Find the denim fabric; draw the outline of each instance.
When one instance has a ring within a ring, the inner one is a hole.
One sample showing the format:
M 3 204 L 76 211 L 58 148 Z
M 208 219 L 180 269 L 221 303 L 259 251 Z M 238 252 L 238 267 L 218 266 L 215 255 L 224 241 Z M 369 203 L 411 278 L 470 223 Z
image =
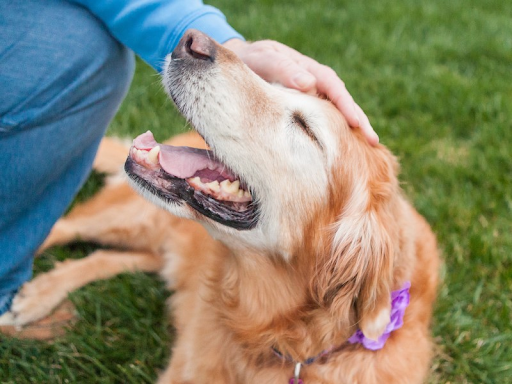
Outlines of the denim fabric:
M 89 173 L 97 148 L 107 126 L 117 110 L 126 93 L 133 74 L 134 54 L 114 39 L 99 20 L 83 7 L 63 0 L 1 0 L 0 6 L 0 303 L 6 303 L 21 284 L 30 278 L 34 253 L 46 237 L 55 221 L 63 214 Z
M 16 295 L 17 291 L 13 291 L 8 294 L 7 294 L 0 296 L 0 315 L 8 311 L 11 306 L 12 303 L 15 295 Z

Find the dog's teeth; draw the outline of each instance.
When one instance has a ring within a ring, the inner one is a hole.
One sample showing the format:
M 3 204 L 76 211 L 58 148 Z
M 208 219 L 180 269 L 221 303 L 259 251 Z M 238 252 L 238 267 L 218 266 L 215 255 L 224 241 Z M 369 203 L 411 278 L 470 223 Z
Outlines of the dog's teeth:
M 211 190 L 215 192 L 219 192 L 221 188 L 220 189 L 220 185 L 218 181 L 214 181 L 206 184 L 210 189 Z
M 227 190 L 231 185 L 231 181 L 227 179 L 226 179 L 221 182 L 220 183 L 220 187 L 223 191 L 227 191 Z
M 157 145 L 150 150 L 148 154 L 148 159 L 149 163 L 154 164 L 158 164 L 158 157 L 160 150 L 160 146 Z
M 229 195 L 236 200 L 236 198 L 241 199 L 251 199 L 251 193 L 240 188 L 240 181 L 236 180 L 232 182 L 227 179 L 219 183 L 218 181 L 214 181 L 207 183 L 202 182 L 200 177 L 196 177 L 188 178 L 187 181 L 192 187 L 208 194 L 212 194 L 215 196 L 219 196 L 222 200 L 222 196 L 229 201 L 231 201 L 227 195 Z
M 234 180 L 236 181 L 232 182 L 231 187 L 232 187 L 234 191 L 238 191 L 240 186 L 240 181 L 238 180 Z
M 234 180 L 228 188 L 227 192 L 231 193 L 234 195 L 236 195 L 240 189 L 240 181 L 238 180 Z
M 238 192 L 240 183 L 239 180 L 235 180 L 234 182 L 230 182 L 232 181 L 225 179 L 227 180 L 223 180 L 220 184 L 222 190 L 228 193 L 233 194 L 237 194 Z
M 189 181 L 195 184 L 201 184 L 201 182 L 200 177 L 196 177 L 198 176 L 191 178 L 190 177 Z

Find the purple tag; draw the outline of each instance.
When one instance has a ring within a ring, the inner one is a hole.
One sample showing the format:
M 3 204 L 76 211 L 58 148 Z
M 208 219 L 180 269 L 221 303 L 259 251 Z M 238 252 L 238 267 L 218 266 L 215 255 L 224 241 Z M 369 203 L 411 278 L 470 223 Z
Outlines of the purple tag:
M 301 379 L 295 380 L 295 378 L 291 378 L 289 382 L 289 384 L 304 384 L 303 380 Z

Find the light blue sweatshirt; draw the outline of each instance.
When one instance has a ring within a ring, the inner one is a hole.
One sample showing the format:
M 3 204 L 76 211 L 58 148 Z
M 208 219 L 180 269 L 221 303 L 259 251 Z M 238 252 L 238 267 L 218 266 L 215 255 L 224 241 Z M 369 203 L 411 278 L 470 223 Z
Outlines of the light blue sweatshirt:
M 221 44 L 232 38 L 244 38 L 228 24 L 223 14 L 216 8 L 203 4 L 201 0 L 70 0 L 83 6 L 88 9 L 105 24 L 113 36 L 126 46 L 130 48 L 155 69 L 160 72 L 164 63 L 165 56 L 173 50 L 181 37 L 187 29 L 194 28 L 207 34 Z

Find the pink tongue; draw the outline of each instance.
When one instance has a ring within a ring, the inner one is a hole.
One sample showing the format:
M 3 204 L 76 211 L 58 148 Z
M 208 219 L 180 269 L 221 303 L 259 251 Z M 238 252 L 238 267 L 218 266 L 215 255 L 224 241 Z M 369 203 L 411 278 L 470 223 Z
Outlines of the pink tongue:
M 199 171 L 205 169 L 215 170 L 221 174 L 225 179 L 235 180 L 235 176 L 221 163 L 215 160 L 212 151 L 187 147 L 176 147 L 160 144 L 156 142 L 151 132 L 147 131 L 136 138 L 133 142 L 134 147 L 141 150 L 149 150 L 158 145 L 160 146 L 159 162 L 161 167 L 168 173 L 179 178 L 185 179 L 193 176 Z

